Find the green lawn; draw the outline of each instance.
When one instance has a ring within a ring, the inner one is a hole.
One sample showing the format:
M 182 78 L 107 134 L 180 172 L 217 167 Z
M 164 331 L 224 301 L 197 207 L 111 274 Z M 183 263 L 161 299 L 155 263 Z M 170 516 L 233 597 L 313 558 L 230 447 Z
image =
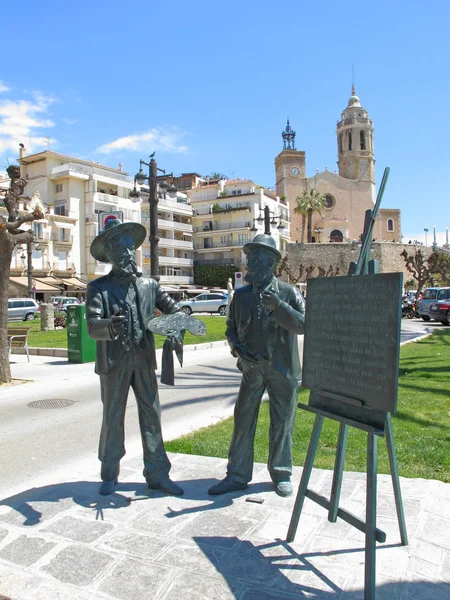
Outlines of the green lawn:
M 399 390 L 398 412 L 393 418 L 394 435 L 400 476 L 450 481 L 450 330 L 438 330 L 430 337 L 416 343 L 411 343 L 401 347 L 400 355 Z M 229 418 L 214 426 L 208 427 L 165 444 L 167 451 L 226 458 L 232 433 L 233 419 Z M 322 432 L 314 466 L 333 470 L 338 430 L 337 422 L 326 419 Z M 294 464 L 302 466 L 304 462 L 315 416 L 299 409 L 297 416 L 293 441 Z M 366 472 L 366 433 L 350 428 L 345 470 Z M 268 455 L 268 403 L 264 403 L 261 407 L 255 440 L 255 461 L 265 463 Z M 389 473 L 389 464 L 384 439 L 379 440 L 379 450 L 378 473 Z M 307 403 L 308 391 L 302 390 L 299 394 L 299 401 Z
M 28 340 L 30 347 L 51 348 L 67 348 L 67 330 L 65 329 L 45 332 L 41 332 L 39 319 L 25 322 L 9 322 L 7 327 L 32 327 Z M 225 339 L 225 318 L 218 316 L 203 316 L 199 317 L 205 324 L 208 332 L 203 336 L 194 336 L 188 332 L 185 334 L 185 345 L 196 344 L 217 341 Z M 156 348 L 162 348 L 165 338 L 156 334 L 155 338 Z

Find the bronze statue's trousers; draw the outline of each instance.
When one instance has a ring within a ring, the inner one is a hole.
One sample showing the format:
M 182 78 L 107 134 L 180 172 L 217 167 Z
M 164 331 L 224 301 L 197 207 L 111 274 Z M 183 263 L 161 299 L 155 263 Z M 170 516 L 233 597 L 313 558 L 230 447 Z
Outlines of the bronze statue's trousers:
M 124 426 L 127 398 L 130 387 L 132 387 L 136 397 L 143 449 L 144 465 L 144 476 L 148 483 L 157 484 L 168 475 L 171 465 L 164 448 L 161 427 L 161 414 L 156 376 L 147 351 L 133 345 L 130 351 L 126 352 L 118 365 L 106 375 L 100 375 L 101 389 L 101 396 L 103 404 L 103 419 L 99 447 L 99 458 L 102 463 L 101 476 L 103 480 L 114 480 L 118 474 L 120 459 L 125 455 L 124 434 Z
M 298 386 L 297 380 L 289 380 L 278 371 L 266 359 L 254 366 L 247 362 L 239 361 L 239 365 L 243 373 L 241 384 L 234 411 L 234 429 L 228 459 L 227 476 L 233 481 L 245 484 L 252 480 L 254 453 L 254 439 L 260 404 L 264 392 L 267 388 L 270 405 L 270 423 L 268 469 L 273 482 L 277 482 L 289 480 L 292 472 L 292 437 L 296 411 L 296 405 Z

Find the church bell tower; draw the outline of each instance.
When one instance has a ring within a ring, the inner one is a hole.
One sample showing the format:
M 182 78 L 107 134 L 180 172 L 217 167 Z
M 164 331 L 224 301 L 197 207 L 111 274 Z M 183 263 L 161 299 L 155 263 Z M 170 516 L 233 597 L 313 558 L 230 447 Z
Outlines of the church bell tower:
M 296 150 L 295 145 L 296 132 L 292 130 L 288 117 L 285 130 L 282 133 L 283 145 L 283 149 L 275 159 L 276 183 L 276 192 L 279 197 L 283 197 L 292 203 L 299 194 L 304 184 L 304 180 L 306 176 L 305 156 L 305 152 Z
M 367 112 L 361 105 L 354 86 L 352 84 L 352 94 L 349 100 L 347 108 L 341 113 L 341 120 L 337 125 L 338 161 L 339 175 L 347 179 L 366 181 L 375 183 L 374 165 L 375 165 L 373 142 L 373 126 L 372 121 L 369 117 Z

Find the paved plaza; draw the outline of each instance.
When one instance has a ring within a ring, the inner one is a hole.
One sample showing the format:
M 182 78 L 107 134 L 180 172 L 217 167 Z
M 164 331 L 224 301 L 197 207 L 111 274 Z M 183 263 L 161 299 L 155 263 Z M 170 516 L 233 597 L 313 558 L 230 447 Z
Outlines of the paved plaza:
M 227 600 L 362 599 L 364 582 L 364 535 L 343 522 L 328 523 L 326 510 L 306 499 L 295 542 L 288 545 L 285 540 L 294 500 L 280 498 L 272 490 L 265 465 L 256 464 L 254 482 L 245 491 L 214 498 L 207 495 L 207 488 L 224 474 L 226 463 L 224 459 L 172 454 L 172 477 L 186 488 L 184 497 L 165 496 L 160 492 L 147 490 L 143 481 L 141 459 L 124 460 L 117 492 L 107 498 L 97 495 L 98 481 L 80 481 L 30 489 L 0 503 L 0 594 L 13 600 Z M 447 600 L 450 596 L 450 485 L 437 481 L 401 479 L 409 542 L 407 547 L 401 546 L 390 477 L 382 474 L 378 479 L 378 527 L 387 532 L 387 543 L 377 545 L 377 599 L 416 600 Z M 340 505 L 363 518 L 365 506 L 365 474 L 345 473 Z M 314 470 L 309 487 L 325 495 L 329 495 L 332 471 Z M 295 468 L 295 484 L 300 480 L 302 468 Z

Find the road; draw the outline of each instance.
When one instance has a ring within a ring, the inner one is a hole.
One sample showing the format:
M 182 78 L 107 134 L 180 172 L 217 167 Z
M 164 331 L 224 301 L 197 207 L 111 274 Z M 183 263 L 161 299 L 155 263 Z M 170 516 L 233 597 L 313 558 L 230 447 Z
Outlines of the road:
M 101 418 L 101 405 L 98 377 L 94 374 L 92 363 L 81 365 L 70 364 L 64 359 L 33 356 L 28 366 L 25 356 L 13 356 L 12 377 L 34 380 L 33 382 L 0 389 L 0 498 L 4 498 L 26 488 L 67 481 L 98 479 L 97 445 Z M 218 421 L 232 414 L 241 376 L 226 345 L 205 350 L 185 352 L 183 368 L 176 367 L 176 387 L 160 385 L 160 396 L 164 437 L 168 440 Z M 134 394 L 129 397 L 126 424 L 126 439 L 127 457 L 140 456 L 141 445 Z M 402 319 L 402 342 L 431 331 L 442 324 Z M 59 399 L 72 401 L 71 406 L 50 410 L 30 408 L 29 402 L 44 399 Z
M 12 365 L 12 377 L 26 376 L 34 382 L 0 389 L 0 498 L 12 495 L 22 489 L 63 481 L 94 480 L 98 478 L 97 446 L 102 413 L 98 375 L 94 375 L 92 363 L 81 365 L 70 364 L 64 359 L 33 356 L 29 367 L 24 356 L 16 356 Z M 164 437 L 168 440 L 218 421 L 232 414 L 240 380 L 240 374 L 226 345 L 218 348 L 185 352 L 183 368 L 176 367 L 176 383 L 174 387 L 159 385 Z M 135 397 L 130 393 L 126 418 L 126 438 L 127 458 L 136 456 L 142 453 Z M 51 410 L 30 408 L 29 402 L 44 399 L 60 399 L 74 401 L 71 406 Z

